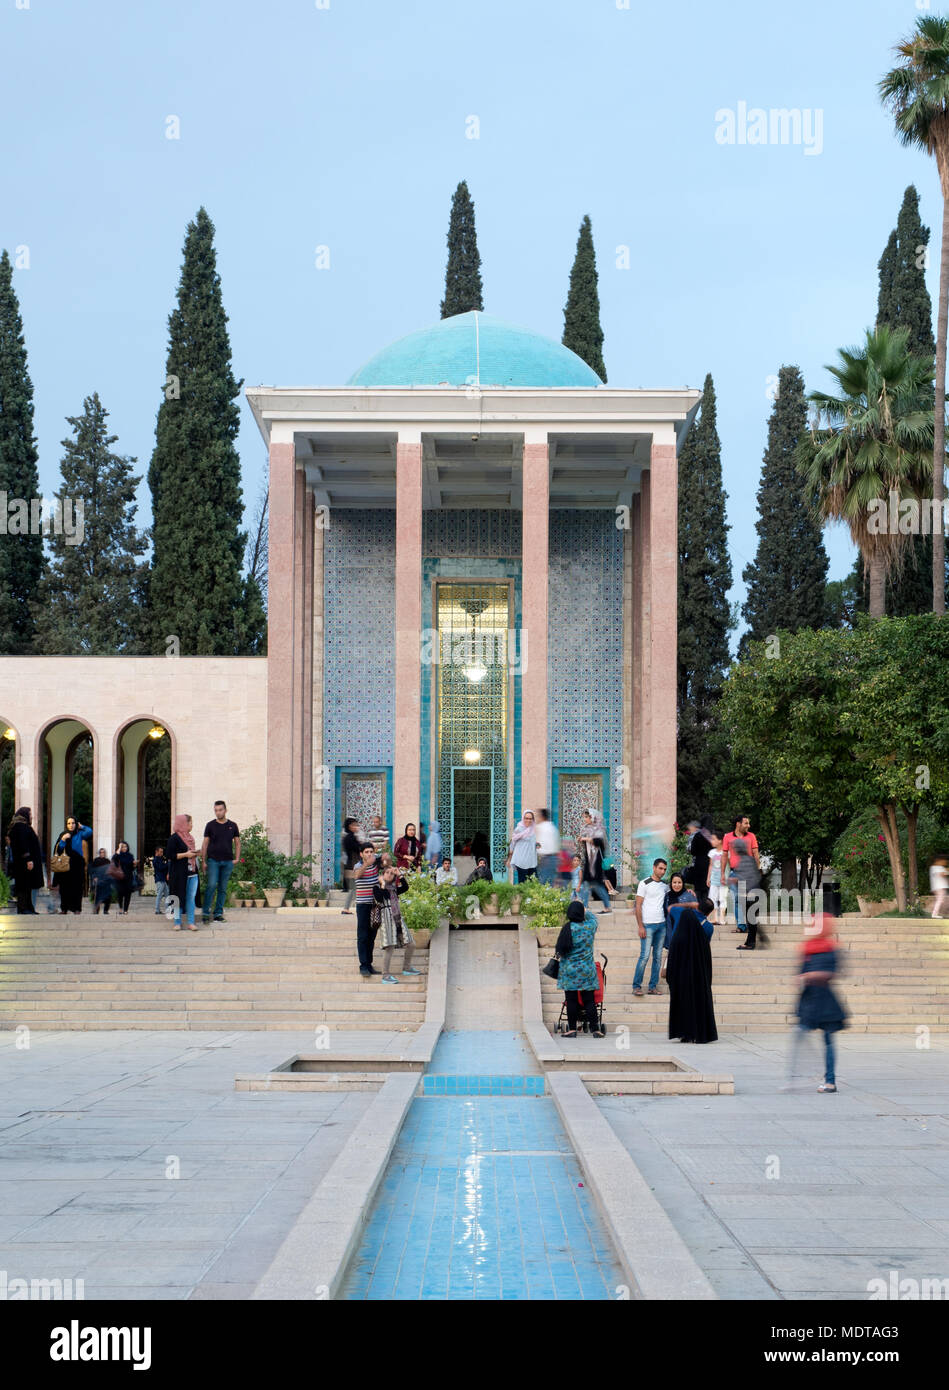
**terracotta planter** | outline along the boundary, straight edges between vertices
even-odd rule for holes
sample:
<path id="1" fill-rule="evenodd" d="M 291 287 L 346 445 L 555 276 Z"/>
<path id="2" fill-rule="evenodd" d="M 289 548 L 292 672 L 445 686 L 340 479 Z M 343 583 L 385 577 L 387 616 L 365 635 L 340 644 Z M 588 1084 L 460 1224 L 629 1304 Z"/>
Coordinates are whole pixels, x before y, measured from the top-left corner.
<path id="1" fill-rule="evenodd" d="M 861 915 L 867 917 L 877 917 L 883 913 L 896 910 L 897 904 L 895 899 L 876 901 L 863 898 L 858 895 L 857 899 Z"/>
<path id="2" fill-rule="evenodd" d="M 412 930 L 412 939 L 417 950 L 429 950 L 431 939 L 433 934 L 432 930 L 422 929 Z"/>
<path id="3" fill-rule="evenodd" d="M 283 905 L 286 895 L 286 890 L 282 888 L 264 889 L 264 894 L 267 906 L 274 908 L 278 908 Z"/>
<path id="4" fill-rule="evenodd" d="M 311 908 L 315 908 L 317 906 L 318 900 L 317 898 L 307 898 L 306 903 L 307 907 Z"/>
<path id="5" fill-rule="evenodd" d="M 552 952 L 555 948 L 557 939 L 559 935 L 559 929 L 544 927 L 536 930 L 534 933 L 537 939 L 539 948 Z"/>
<path id="6" fill-rule="evenodd" d="M 486 898 L 482 910 L 485 915 L 494 916 L 498 915 L 498 906 L 496 894 L 492 894 Z"/>

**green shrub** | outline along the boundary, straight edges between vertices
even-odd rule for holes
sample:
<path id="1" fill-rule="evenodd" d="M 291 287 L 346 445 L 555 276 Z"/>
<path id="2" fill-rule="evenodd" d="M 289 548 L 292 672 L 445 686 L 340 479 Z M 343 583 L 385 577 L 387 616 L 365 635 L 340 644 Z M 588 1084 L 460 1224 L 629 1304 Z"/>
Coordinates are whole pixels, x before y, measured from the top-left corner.
<path id="1" fill-rule="evenodd" d="M 442 914 L 440 907 L 437 887 L 432 879 L 422 874 L 407 875 L 408 889 L 400 898 L 400 908 L 402 917 L 406 927 L 413 931 L 424 930 L 434 931 L 439 927 Z M 448 888 L 452 885 L 441 885 Z"/>
<path id="2" fill-rule="evenodd" d="M 566 912 L 570 897 L 569 892 L 554 885 L 545 885 L 531 880 L 531 890 L 523 896 L 521 904 L 521 913 L 526 918 L 525 926 L 532 930 L 559 930 L 566 919 Z"/>
<path id="3" fill-rule="evenodd" d="M 11 895 L 11 882 L 0 868 L 0 909 L 4 908 L 8 905 Z"/>
<path id="4" fill-rule="evenodd" d="M 506 881 L 499 881 L 493 885 L 498 905 L 498 914 L 503 915 L 510 910 L 515 894 L 519 894 L 521 888 Z"/>

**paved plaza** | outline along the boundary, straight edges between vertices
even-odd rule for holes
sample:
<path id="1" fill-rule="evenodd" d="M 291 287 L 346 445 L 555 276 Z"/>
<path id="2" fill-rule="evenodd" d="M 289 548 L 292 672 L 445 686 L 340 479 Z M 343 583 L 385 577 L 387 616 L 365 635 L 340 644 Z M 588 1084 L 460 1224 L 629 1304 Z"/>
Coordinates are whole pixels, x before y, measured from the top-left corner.
<path id="1" fill-rule="evenodd" d="M 313 1044 L 311 1033 L 33 1033 L 29 1048 L 18 1048 L 16 1033 L 0 1034 L 0 1266 L 9 1278 L 83 1278 L 85 1298 L 247 1298 L 371 1101 L 372 1094 L 234 1092 L 235 1073 L 265 1071 Z M 867 1281 L 896 1272 L 922 1279 L 949 1275 L 949 1040 L 934 1037 L 928 1050 L 918 1050 L 911 1032 L 901 1036 L 842 1036 L 837 1095 L 817 1095 L 815 1080 L 782 1094 L 786 1039 L 779 1034 L 728 1036 L 705 1049 L 687 1048 L 650 1035 L 632 1038 L 626 1057 L 670 1054 L 735 1074 L 735 1096 L 604 1096 L 598 1103 L 719 1296 L 726 1299 L 867 1298 Z M 345 1033 L 346 1050 L 398 1051 L 405 1035 Z M 481 1070 L 476 1048 L 468 1067 L 457 1034 L 443 1037 L 441 1056 L 458 1072 Z M 515 1104 L 525 1111 L 550 1102 L 525 1096 Z M 470 1128 L 471 1158 L 479 1158 L 478 1128 Z M 611 1045 L 580 1038 L 578 1051 Z"/>

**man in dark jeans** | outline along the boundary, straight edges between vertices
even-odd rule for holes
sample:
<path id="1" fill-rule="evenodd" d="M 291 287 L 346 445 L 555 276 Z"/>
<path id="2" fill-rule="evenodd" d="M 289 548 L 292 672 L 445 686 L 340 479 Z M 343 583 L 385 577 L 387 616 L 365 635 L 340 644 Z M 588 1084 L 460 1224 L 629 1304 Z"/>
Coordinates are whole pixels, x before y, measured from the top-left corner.
<path id="1" fill-rule="evenodd" d="M 219 800 L 214 803 L 214 820 L 208 822 L 205 828 L 201 853 L 206 873 L 206 883 L 203 904 L 203 922 L 208 923 L 213 915 L 214 921 L 225 922 L 223 912 L 228 882 L 236 859 L 240 859 L 240 833 L 236 824 L 227 818 L 226 802 Z"/>
<path id="2" fill-rule="evenodd" d="M 353 878 L 356 892 L 357 946 L 360 974 L 365 977 L 381 973 L 372 966 L 373 947 L 377 930 L 371 926 L 371 913 L 374 900 L 373 890 L 379 881 L 379 860 L 372 845 L 364 845 L 361 851 L 360 860 L 353 870 Z"/>

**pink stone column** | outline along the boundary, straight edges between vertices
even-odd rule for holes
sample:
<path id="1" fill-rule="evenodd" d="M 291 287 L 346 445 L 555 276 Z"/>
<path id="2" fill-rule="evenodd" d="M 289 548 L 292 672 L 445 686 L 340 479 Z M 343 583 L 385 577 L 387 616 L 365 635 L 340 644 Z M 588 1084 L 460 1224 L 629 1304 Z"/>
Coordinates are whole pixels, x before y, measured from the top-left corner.
<path id="1" fill-rule="evenodd" d="M 648 527 L 650 610 L 650 665 L 648 675 L 648 702 L 650 710 L 650 753 L 647 792 L 649 813 L 662 817 L 663 828 L 671 835 L 676 815 L 677 681 L 677 589 L 678 567 L 677 530 L 677 458 L 675 444 L 657 445 L 654 441 L 651 451 Z"/>
<path id="2" fill-rule="evenodd" d="M 420 718 L 421 692 L 420 647 L 422 608 L 422 443 L 399 441 L 396 454 L 395 605 L 396 652 L 395 665 L 395 727 L 394 731 L 392 833 L 397 839 L 406 823 L 418 823 L 420 808 L 421 725 Z"/>
<path id="3" fill-rule="evenodd" d="M 272 845 L 285 853 L 291 846 L 294 697 L 295 555 L 294 501 L 295 495 L 295 450 L 292 442 L 270 444 L 268 575 L 267 752 L 267 780 L 266 803 L 267 827 Z"/>
<path id="4" fill-rule="evenodd" d="M 525 440 L 523 453 L 522 509 L 522 610 L 527 660 L 526 669 L 522 673 L 521 805 L 514 807 L 515 821 L 523 809 L 549 806 L 547 754 L 548 750 L 547 678 L 549 550 L 549 451 L 547 442 L 531 443 Z"/>
<path id="5" fill-rule="evenodd" d="M 313 725 L 313 608 L 314 586 L 314 534 L 315 510 L 313 493 L 307 489 L 305 494 L 304 518 L 302 618 L 303 685 L 301 746 L 300 755 L 302 767 L 301 834 L 300 848 L 304 854 L 312 853 L 312 839 Z"/>
<path id="6" fill-rule="evenodd" d="M 643 523 L 641 494 L 632 498 L 631 517 L 632 571 L 631 696 L 631 721 L 630 738 L 631 760 L 630 792 L 632 801 L 630 822 L 634 830 L 643 826 L 643 751 L 642 728 L 643 677 L 642 666 L 643 628 Z"/>

